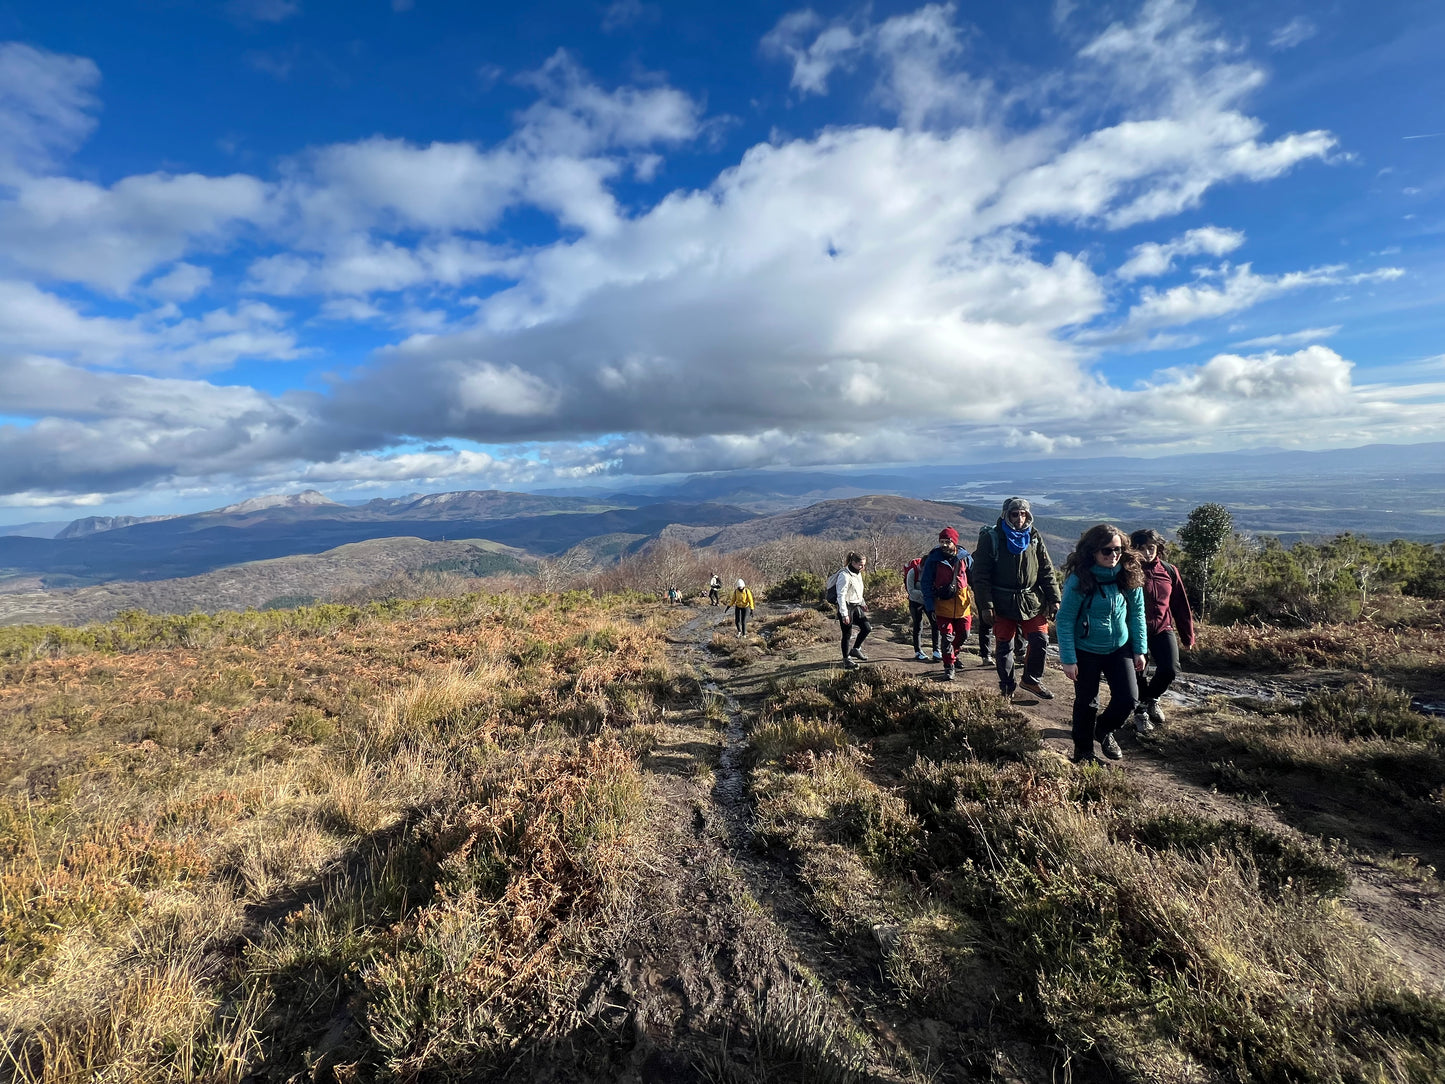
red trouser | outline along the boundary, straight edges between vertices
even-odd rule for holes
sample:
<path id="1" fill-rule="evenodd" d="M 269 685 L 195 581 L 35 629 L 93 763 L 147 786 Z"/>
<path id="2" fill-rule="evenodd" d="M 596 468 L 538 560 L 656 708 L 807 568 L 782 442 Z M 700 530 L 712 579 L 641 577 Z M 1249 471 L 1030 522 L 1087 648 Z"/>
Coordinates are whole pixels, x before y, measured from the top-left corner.
<path id="1" fill-rule="evenodd" d="M 958 655 L 958 645 L 965 641 L 971 627 L 971 617 L 945 617 L 935 616 L 935 623 L 940 638 L 944 668 L 951 669 L 955 667 Z"/>

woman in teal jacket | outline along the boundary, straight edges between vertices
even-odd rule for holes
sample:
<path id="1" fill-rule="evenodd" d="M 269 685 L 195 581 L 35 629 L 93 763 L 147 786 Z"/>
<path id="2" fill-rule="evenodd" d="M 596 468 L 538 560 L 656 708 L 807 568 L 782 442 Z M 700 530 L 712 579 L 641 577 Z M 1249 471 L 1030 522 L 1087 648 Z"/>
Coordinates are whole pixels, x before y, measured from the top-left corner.
<path id="1" fill-rule="evenodd" d="M 1075 763 L 1094 761 L 1093 744 L 1098 740 L 1106 757 L 1117 760 L 1124 755 L 1113 732 L 1128 720 L 1138 701 L 1137 674 L 1145 669 L 1147 634 L 1143 590 L 1144 575 L 1139 555 L 1127 547 L 1126 536 L 1110 524 L 1099 524 L 1084 532 L 1064 566 L 1065 584 L 1056 624 L 1062 673 L 1075 684 L 1072 724 Z M 1108 681 L 1110 704 L 1101 714 L 1098 709 L 1098 695 L 1101 678 Z"/>

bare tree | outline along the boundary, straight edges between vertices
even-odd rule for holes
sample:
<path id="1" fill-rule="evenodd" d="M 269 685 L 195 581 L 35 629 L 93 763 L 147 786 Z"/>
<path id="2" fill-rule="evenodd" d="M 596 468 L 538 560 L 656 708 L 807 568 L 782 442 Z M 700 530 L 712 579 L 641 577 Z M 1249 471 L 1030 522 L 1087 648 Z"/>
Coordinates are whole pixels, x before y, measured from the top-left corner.
<path id="1" fill-rule="evenodd" d="M 577 545 L 557 556 L 542 558 L 537 563 L 536 569 L 540 587 L 545 592 L 555 592 L 571 588 L 594 565 L 594 555 L 585 546 Z"/>

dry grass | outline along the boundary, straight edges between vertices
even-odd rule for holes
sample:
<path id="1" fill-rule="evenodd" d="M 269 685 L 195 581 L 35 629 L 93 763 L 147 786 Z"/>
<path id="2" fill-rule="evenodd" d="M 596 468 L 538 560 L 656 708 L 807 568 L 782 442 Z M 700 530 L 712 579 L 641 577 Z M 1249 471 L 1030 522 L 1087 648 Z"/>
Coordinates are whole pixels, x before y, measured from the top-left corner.
<path id="1" fill-rule="evenodd" d="M 614 736 L 653 725 L 671 701 L 692 691 L 668 669 L 657 617 L 586 598 L 468 597 L 356 608 L 328 606 L 279 613 L 127 619 L 91 629 L 4 630 L 0 718 L 0 1014 L 9 1075 L 24 1081 L 240 1079 L 260 1064 L 310 1073 L 321 1061 L 367 1073 L 494 1062 L 549 1025 L 547 1015 L 583 956 L 595 917 L 625 900 L 633 842 L 646 817 L 633 753 Z"/>
<path id="2" fill-rule="evenodd" d="M 1008 1028 L 1016 1038 L 1053 1051 L 1056 1072 L 1091 1063 L 1121 1078 L 1153 1081 L 1378 1080 L 1431 1081 L 1445 1075 L 1445 1002 L 1419 991 L 1334 899 L 1346 881 L 1341 863 L 1315 842 L 1236 821 L 1212 819 L 1145 799 L 1117 772 L 1068 766 L 1025 739 L 998 701 L 936 696 L 904 679 L 861 670 L 812 689 L 783 690 L 771 710 L 790 722 L 787 731 L 774 725 L 753 775 L 760 825 L 774 843 L 790 851 L 816 913 L 842 936 L 871 926 L 878 935 L 883 971 L 901 1005 L 976 1027 L 982 974 L 996 1003 L 1010 1006 Z M 857 742 L 898 734 L 927 756 L 908 765 L 870 760 Z M 803 736 L 843 728 L 853 743 L 819 752 L 802 746 Z M 989 1051 L 979 1048 L 971 1065 L 986 1072 Z"/>

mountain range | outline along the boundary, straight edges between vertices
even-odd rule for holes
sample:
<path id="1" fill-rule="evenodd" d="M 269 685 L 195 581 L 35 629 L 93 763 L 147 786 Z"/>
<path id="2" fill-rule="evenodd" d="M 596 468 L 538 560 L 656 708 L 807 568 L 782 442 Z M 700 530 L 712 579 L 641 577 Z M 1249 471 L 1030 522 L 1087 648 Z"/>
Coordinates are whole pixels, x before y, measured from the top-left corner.
<path id="1" fill-rule="evenodd" d="M 723 551 L 742 549 L 791 533 L 844 541 L 876 532 L 926 535 L 948 522 L 969 539 L 980 525 L 994 522 L 1002 499 L 1021 494 L 1033 499 L 1038 524 L 1053 548 L 1062 551 L 1086 524 L 1106 519 L 1127 529 L 1148 525 L 1171 531 L 1200 503 L 1214 500 L 1229 507 L 1239 529 L 1294 538 L 1352 531 L 1373 536 L 1445 540 L 1445 443 L 1310 453 L 1290 452 L 1005 464 L 989 469 L 943 466 L 869 472 L 766 470 L 695 476 L 668 483 L 636 484 L 618 492 L 599 489 L 523 493 L 495 490 L 416 494 L 343 505 L 316 491 L 260 496 L 192 515 L 90 516 L 65 524 L 21 525 L 0 536 L 0 597 L 12 596 L 0 615 L 16 614 L 20 594 L 31 600 L 21 611 L 50 612 L 37 593 L 112 584 L 188 580 L 251 563 L 332 553 L 342 547 L 385 540 L 480 542 L 507 550 L 514 565 L 585 544 L 596 559 L 610 560 L 664 536 Z M 384 545 L 348 551 L 347 560 L 376 563 L 377 578 L 393 574 L 423 551 L 404 559 L 388 556 Z M 169 606 L 182 596 L 207 601 L 219 595 L 197 580 L 177 596 L 131 590 L 139 604 Z M 237 595 L 260 605 L 259 588 Z"/>

